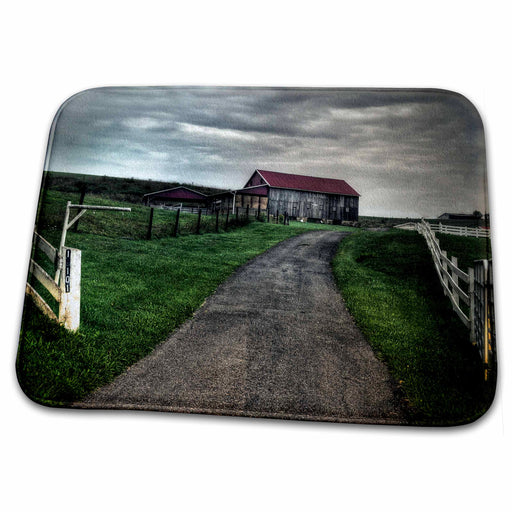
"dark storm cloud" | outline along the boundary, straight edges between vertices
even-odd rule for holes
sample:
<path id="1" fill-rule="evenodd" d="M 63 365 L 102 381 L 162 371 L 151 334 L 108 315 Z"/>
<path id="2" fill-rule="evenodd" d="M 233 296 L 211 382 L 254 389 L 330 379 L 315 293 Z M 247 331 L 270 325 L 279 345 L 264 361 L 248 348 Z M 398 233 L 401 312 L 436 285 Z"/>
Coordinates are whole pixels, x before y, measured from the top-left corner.
<path id="1" fill-rule="evenodd" d="M 484 184 L 485 160 L 483 132 L 479 116 L 469 102 L 460 96 L 440 91 L 367 91 L 320 89 L 182 88 L 157 88 L 108 88 L 85 91 L 70 99 L 63 107 L 59 115 L 47 168 L 51 170 L 158 179 L 232 188 L 241 187 L 255 168 L 345 179 L 362 194 L 361 209 L 362 214 L 417 215 L 432 216 L 447 211 L 485 210 Z"/>

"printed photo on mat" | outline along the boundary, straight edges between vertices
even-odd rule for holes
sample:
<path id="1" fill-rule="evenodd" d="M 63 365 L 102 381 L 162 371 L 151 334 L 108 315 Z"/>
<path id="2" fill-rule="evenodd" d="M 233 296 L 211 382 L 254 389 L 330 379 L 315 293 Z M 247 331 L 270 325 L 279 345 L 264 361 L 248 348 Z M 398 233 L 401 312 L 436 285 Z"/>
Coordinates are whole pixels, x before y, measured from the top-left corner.
<path id="1" fill-rule="evenodd" d="M 83 91 L 66 100 L 57 113 L 50 131 L 30 261 L 17 362 L 18 380 L 27 397 L 47 406 L 98 409 L 132 409 L 371 424 L 450 426 L 471 423 L 487 411 L 494 397 L 497 370 L 489 209 L 487 200 L 485 143 L 482 121 L 474 106 L 460 94 L 442 90 L 344 89 L 196 87 L 109 87 Z"/>

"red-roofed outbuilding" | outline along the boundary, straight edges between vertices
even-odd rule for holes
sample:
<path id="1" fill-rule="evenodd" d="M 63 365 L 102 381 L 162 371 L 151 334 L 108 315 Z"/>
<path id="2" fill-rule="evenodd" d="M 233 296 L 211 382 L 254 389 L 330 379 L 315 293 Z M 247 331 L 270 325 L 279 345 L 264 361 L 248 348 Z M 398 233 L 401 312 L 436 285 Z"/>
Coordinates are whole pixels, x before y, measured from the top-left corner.
<path id="1" fill-rule="evenodd" d="M 180 186 L 145 194 L 143 197 L 143 201 L 145 205 L 156 204 L 170 204 L 174 203 L 189 204 L 206 204 L 208 200 L 208 196 L 207 195 L 184 186 Z"/>

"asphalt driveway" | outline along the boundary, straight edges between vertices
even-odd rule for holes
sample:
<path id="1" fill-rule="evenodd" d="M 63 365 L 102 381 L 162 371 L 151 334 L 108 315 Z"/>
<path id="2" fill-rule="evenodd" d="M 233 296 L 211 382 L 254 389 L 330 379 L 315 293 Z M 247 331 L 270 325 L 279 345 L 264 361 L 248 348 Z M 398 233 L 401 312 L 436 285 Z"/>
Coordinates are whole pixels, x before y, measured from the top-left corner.
<path id="1" fill-rule="evenodd" d="M 149 355 L 131 367 L 114 381 L 90 395 L 75 406 L 90 408 L 138 409 L 367 423 L 401 423 L 402 417 L 396 387 L 383 363 L 379 361 L 349 314 L 333 280 L 330 263 L 345 232 L 313 231 L 285 241 L 243 266 L 224 283 L 217 290 L 193 316 Z"/>

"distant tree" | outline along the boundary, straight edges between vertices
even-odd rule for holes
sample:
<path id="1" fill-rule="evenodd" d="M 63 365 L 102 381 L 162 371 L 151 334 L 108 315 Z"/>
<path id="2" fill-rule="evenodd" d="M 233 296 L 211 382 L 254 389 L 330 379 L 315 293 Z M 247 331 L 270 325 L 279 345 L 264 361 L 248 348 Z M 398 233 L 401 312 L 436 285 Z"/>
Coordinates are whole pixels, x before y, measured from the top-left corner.
<path id="1" fill-rule="evenodd" d="M 475 219 L 475 227 L 480 227 L 481 219 L 483 218 L 483 214 L 480 211 L 476 210 L 473 213 L 473 215 Z"/>

